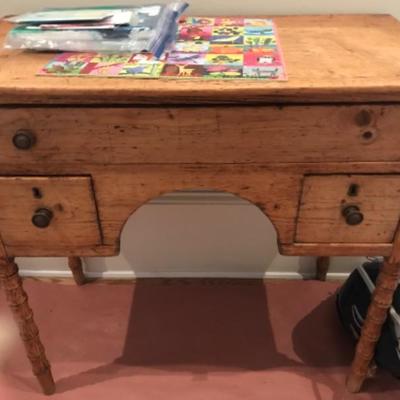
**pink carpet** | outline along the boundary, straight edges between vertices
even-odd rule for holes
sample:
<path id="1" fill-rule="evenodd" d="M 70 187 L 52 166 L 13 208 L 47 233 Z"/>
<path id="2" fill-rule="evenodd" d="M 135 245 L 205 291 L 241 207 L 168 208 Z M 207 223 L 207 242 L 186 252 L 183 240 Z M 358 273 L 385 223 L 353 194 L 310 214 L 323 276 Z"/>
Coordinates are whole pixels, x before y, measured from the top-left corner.
<path id="1" fill-rule="evenodd" d="M 352 395 L 346 393 L 344 384 L 353 353 L 352 342 L 342 329 L 337 319 L 333 296 L 339 284 L 308 281 L 287 281 L 211 280 L 140 280 L 133 284 L 93 283 L 81 288 L 68 284 L 26 280 L 25 285 L 31 301 L 57 384 L 57 391 L 53 399 L 112 400 L 122 399 L 143 400 L 169 399 L 178 400 L 224 400 L 228 399 L 269 400 L 286 400 L 394 399 L 400 397 L 400 382 L 380 370 L 376 379 L 368 381 L 362 394 Z M 42 398 L 19 340 L 8 356 L 0 374 L 0 400 L 34 400 Z M 0 315 L 8 315 L 3 292 L 0 296 Z"/>

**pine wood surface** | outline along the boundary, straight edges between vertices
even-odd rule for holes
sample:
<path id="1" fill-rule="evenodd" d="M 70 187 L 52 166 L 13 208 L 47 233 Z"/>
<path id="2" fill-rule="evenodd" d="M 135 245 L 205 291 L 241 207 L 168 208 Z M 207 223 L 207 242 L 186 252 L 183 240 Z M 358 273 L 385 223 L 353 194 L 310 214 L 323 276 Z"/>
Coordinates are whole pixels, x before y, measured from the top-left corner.
<path id="1" fill-rule="evenodd" d="M 151 199 L 157 198 L 162 194 L 177 190 L 192 189 L 211 189 L 233 193 L 255 205 L 268 216 L 276 228 L 279 239 L 282 243 L 293 243 L 297 207 L 301 186 L 301 176 L 291 173 L 281 173 L 270 172 L 265 168 L 249 165 L 162 165 L 140 165 L 124 169 L 110 168 L 105 172 L 94 177 L 97 200 L 105 245 L 111 245 L 118 244 L 124 225 L 132 213 Z M 109 190 L 113 187 L 119 190 Z"/>
<path id="2" fill-rule="evenodd" d="M 297 225 L 295 242 L 326 243 L 392 243 L 395 235 L 400 217 L 400 175 L 320 175 L 306 177 L 304 181 Z M 342 212 L 345 206 L 357 205 L 364 216 L 364 220 L 361 224 L 354 226 L 346 225 Z M 348 192 L 351 185 L 357 185 L 358 191 L 357 196 L 351 196 Z M 318 231 L 318 237 L 316 237 L 315 231 Z"/>
<path id="3" fill-rule="evenodd" d="M 279 82 L 240 80 L 143 80 L 127 79 L 71 78 L 37 77 L 36 73 L 53 58 L 53 54 L 39 54 L 8 50 L 0 50 L 0 103 L 5 104 L 57 103 L 62 104 L 102 104 L 106 102 L 137 104 L 163 104 L 269 102 L 337 102 L 398 101 L 400 94 L 399 68 L 400 58 L 400 25 L 395 18 L 387 15 L 326 15 L 322 16 L 280 16 L 274 17 L 282 45 L 289 78 L 288 82 Z M 3 22 L 0 26 L 0 42 L 2 42 L 11 25 Z"/>
<path id="4" fill-rule="evenodd" d="M 44 347 L 39 336 L 39 331 L 33 317 L 33 312 L 28 303 L 28 297 L 23 288 L 22 280 L 18 272 L 18 268 L 13 259 L 1 256 L 0 259 L 0 282 L 5 292 L 7 301 L 9 305 L 19 329 L 20 335 L 25 347 L 27 356 L 32 366 L 32 371 L 38 380 L 43 392 L 48 395 L 53 394 L 55 390 L 55 384 L 53 379 L 49 362 L 46 356 Z"/>
<path id="5" fill-rule="evenodd" d="M 393 295 L 398 286 L 400 277 L 400 267 L 399 263 L 393 262 L 393 259 L 386 258 L 379 274 L 376 284 L 376 288 L 373 294 L 366 318 L 364 322 L 361 335 L 356 348 L 356 353 L 352 365 L 351 372 L 347 380 L 347 387 L 350 392 L 355 393 L 360 391 L 369 371 L 374 355 L 376 344 L 380 337 L 383 325 L 388 317 L 388 311 L 393 301 Z"/>
<path id="6" fill-rule="evenodd" d="M 324 276 L 329 255 L 380 255 L 386 258 L 348 381 L 349 391 L 358 391 L 367 376 L 375 346 L 397 283 L 400 258 L 399 202 L 400 190 L 400 164 L 398 130 L 400 95 L 400 25 L 393 17 L 381 15 L 331 15 L 327 16 L 276 17 L 289 75 L 289 82 L 206 80 L 155 80 L 36 77 L 36 73 L 54 55 L 5 50 L 0 51 L 0 275 L 35 372 L 45 394 L 54 392 L 54 381 L 12 256 L 70 256 L 69 264 L 78 282 L 83 282 L 84 277 L 79 256 L 117 255 L 120 249 L 119 241 L 126 221 L 140 207 L 162 194 L 181 189 L 211 189 L 229 192 L 249 201 L 270 219 L 277 232 L 279 249 L 285 255 L 319 255 L 319 273 Z M 359 226 L 349 226 L 343 215 L 343 206 L 350 204 L 360 207 L 365 219 Z M 31 215 L 43 206 L 52 212 L 51 224 L 45 229 L 32 226 Z M 30 150 L 17 150 L 13 143 L 14 135 L 22 129 L 37 138 Z M 347 189 L 353 182 L 360 186 L 356 196 L 350 196 Z M 0 23 L 0 38 L 4 38 L 11 25 Z"/>
<path id="7" fill-rule="evenodd" d="M 83 265 L 82 261 L 80 257 L 68 257 L 68 265 L 73 275 L 74 280 L 77 285 L 80 286 L 84 285 L 87 281 L 83 269 Z"/>
<path id="8" fill-rule="evenodd" d="M 389 256 L 393 247 L 391 238 L 397 225 L 398 219 L 397 201 L 400 166 L 396 163 L 326 164 L 241 164 L 177 164 L 89 165 L 81 164 L 52 166 L 43 164 L 39 166 L 1 167 L 8 174 L 57 174 L 91 172 L 95 199 L 88 199 L 88 193 L 84 191 L 75 196 L 68 192 L 68 187 L 58 186 L 55 191 L 67 202 L 72 198 L 72 206 L 81 200 L 90 211 L 90 221 L 81 221 L 82 214 L 78 213 L 64 226 L 66 238 L 71 237 L 75 246 L 66 245 L 52 237 L 52 232 L 57 225 L 51 226 L 41 234 L 49 239 L 41 246 L 34 246 L 37 228 L 31 227 L 30 214 L 38 200 L 31 199 L 31 184 L 24 191 L 31 205 L 27 210 L 26 197 L 20 196 L 21 210 L 25 210 L 25 216 L 22 222 L 20 212 L 10 216 L 3 230 L 15 232 L 22 227 L 32 233 L 31 239 L 6 245 L 8 254 L 14 256 L 108 256 L 118 254 L 120 249 L 120 237 L 126 222 L 137 209 L 163 194 L 179 190 L 192 189 L 218 190 L 235 194 L 258 207 L 272 223 L 277 231 L 280 251 L 286 255 L 342 255 Z M 360 206 L 366 217 L 360 226 L 348 226 L 341 214 L 344 199 Z M 321 181 L 315 194 L 299 208 L 300 198 L 305 196 L 304 182 L 310 179 L 309 174 L 318 176 L 314 178 Z M 358 171 L 353 177 L 362 186 L 359 195 L 352 200 L 345 195 L 352 180 L 348 177 L 348 171 Z M 76 235 L 72 227 L 81 224 L 102 234 L 102 239 L 94 242 L 92 233 L 85 237 L 85 229 Z M 302 244 L 300 236 L 296 237 L 296 231 L 302 234 L 305 228 L 310 242 Z M 95 216 L 94 203 L 98 213 L 98 221 Z M 52 176 L 53 181 L 62 177 Z"/>
<path id="9" fill-rule="evenodd" d="M 292 244 L 278 244 L 279 246 L 280 253 L 287 256 L 319 256 L 322 254 L 325 256 L 360 256 L 367 257 L 386 256 L 390 256 L 394 248 L 393 244 L 375 243 L 376 244 L 366 243 L 294 243 Z"/>
<path id="10" fill-rule="evenodd" d="M 65 249 L 77 246 L 101 244 L 101 238 L 90 178 L 86 177 L 0 177 L 0 231 L 4 246 L 12 248 L 25 247 L 40 248 L 43 255 L 48 250 L 61 252 Z M 48 209 L 53 213 L 53 217 L 48 227 L 43 229 L 35 227 L 31 220 L 36 211 L 44 208 Z"/>
<path id="11" fill-rule="evenodd" d="M 0 145 L 3 150 L 0 155 L 0 164 L 17 163 L 23 155 L 24 165 L 41 163 L 54 165 L 68 163 L 103 164 L 182 163 L 255 163 L 350 162 L 400 161 L 400 155 L 397 149 L 399 105 L 373 105 L 365 104 L 350 106 L 317 105 L 313 106 L 221 107 L 162 107 L 140 108 L 136 107 L 80 108 L 0 108 Z M 31 151 L 23 153 L 14 147 L 12 141 L 13 135 L 19 130 L 29 130 L 36 136 L 36 144 Z"/>

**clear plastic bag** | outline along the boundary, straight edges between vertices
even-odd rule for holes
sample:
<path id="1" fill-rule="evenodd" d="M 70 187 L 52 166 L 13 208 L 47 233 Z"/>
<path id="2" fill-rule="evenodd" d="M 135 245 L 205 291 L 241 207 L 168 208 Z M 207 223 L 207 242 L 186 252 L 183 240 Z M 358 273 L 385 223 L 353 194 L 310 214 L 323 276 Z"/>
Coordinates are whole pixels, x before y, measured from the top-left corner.
<path id="1" fill-rule="evenodd" d="M 166 5 L 158 5 L 138 7 L 101 7 L 101 9 L 108 10 L 122 9 L 132 11 L 132 17 L 129 24 L 118 26 L 113 29 L 64 29 L 60 30 L 54 29 L 42 29 L 39 24 L 24 23 L 11 30 L 6 38 L 5 47 L 11 49 L 25 49 L 41 51 L 103 52 L 132 52 L 137 53 L 145 51 L 160 57 L 166 49 L 174 43 L 179 19 L 189 4 L 183 2 L 176 2 Z"/>

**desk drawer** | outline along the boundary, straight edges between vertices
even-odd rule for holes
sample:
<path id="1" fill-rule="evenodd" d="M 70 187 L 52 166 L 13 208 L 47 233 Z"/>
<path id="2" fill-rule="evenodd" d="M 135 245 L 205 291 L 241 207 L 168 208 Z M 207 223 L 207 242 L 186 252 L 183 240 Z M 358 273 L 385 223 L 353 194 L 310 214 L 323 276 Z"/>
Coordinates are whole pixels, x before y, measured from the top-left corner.
<path id="1" fill-rule="evenodd" d="M 300 243 L 392 243 L 400 216 L 400 175 L 332 175 L 330 176 L 309 176 L 305 178 L 297 225 L 296 241 Z"/>
<path id="2" fill-rule="evenodd" d="M 30 108 L 0 109 L 0 163 L 49 164 L 81 163 L 96 164 L 112 163 L 117 164 L 150 163 L 256 163 L 311 162 L 400 161 L 398 126 L 400 118 L 400 106 L 394 105 L 373 106 L 369 105 L 339 106 L 322 105 L 318 106 L 292 106 L 278 107 L 270 106 L 234 107 L 218 106 L 214 107 L 136 108 Z"/>
<path id="3" fill-rule="evenodd" d="M 97 216 L 96 207 L 90 177 L 0 177 L 0 235 L 6 246 L 16 247 L 21 246 L 25 248 L 39 246 L 43 248 L 60 249 L 72 247 L 80 247 L 101 244 L 101 239 Z"/>

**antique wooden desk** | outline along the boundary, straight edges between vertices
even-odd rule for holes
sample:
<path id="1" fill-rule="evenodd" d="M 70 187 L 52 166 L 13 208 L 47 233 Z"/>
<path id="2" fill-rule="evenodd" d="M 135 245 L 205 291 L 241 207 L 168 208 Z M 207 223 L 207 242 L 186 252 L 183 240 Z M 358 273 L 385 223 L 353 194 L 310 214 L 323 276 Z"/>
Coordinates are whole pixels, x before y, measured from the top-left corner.
<path id="1" fill-rule="evenodd" d="M 129 216 L 147 201 L 166 192 L 187 188 L 214 189 L 233 193 L 253 203 L 271 220 L 277 231 L 281 253 L 287 255 L 343 256 L 348 255 L 385 255 L 385 261 L 347 384 L 350 391 L 359 391 L 364 380 L 399 276 L 400 240 L 398 225 L 400 214 L 400 24 L 390 16 L 361 16 L 313 16 L 276 18 L 287 63 L 290 82 L 234 81 L 159 81 L 36 77 L 35 73 L 53 56 L 10 51 L 0 51 L 0 276 L 11 308 L 15 315 L 33 370 L 46 394 L 54 393 L 55 385 L 14 259 L 19 256 L 69 256 L 71 264 L 79 271 L 79 256 L 109 256 L 118 254 L 120 234 Z M 10 27 L 4 23 L 0 27 L 2 37 Z"/>

